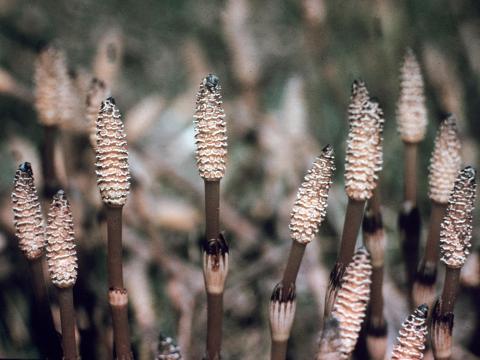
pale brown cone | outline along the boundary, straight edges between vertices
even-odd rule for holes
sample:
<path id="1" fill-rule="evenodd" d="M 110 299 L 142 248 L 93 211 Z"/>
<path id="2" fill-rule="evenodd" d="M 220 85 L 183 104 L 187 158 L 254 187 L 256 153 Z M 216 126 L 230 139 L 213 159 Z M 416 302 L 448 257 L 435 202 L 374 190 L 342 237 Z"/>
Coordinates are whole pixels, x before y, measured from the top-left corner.
<path id="1" fill-rule="evenodd" d="M 128 162 L 128 154 L 126 136 L 120 113 L 115 104 L 114 99 L 110 97 L 103 102 L 96 123 L 97 132 L 96 161 L 96 166 L 97 182 L 103 202 L 110 206 L 123 206 L 126 202 L 130 187 L 130 174 Z"/>
<path id="2" fill-rule="evenodd" d="M 334 318 L 328 318 L 325 323 L 324 328 L 322 332 L 317 353 L 316 360 L 337 360 L 340 356 L 340 351 L 342 342 L 340 337 L 340 333 L 339 324 L 338 320 Z"/>
<path id="3" fill-rule="evenodd" d="M 52 283 L 59 288 L 66 288 L 71 287 L 75 284 L 77 276 L 77 258 L 74 234 L 74 227 L 72 214 L 69 203 L 63 190 L 59 190 L 54 197 L 48 213 L 47 226 L 46 232 L 47 238 L 46 254 L 48 267 Z"/>
<path id="4" fill-rule="evenodd" d="M 418 360 L 423 359 L 423 352 L 425 348 L 425 344 L 427 335 L 427 324 L 426 324 L 428 312 L 428 306 L 424 304 L 418 307 L 403 323 L 397 338 L 397 344 L 394 346 L 391 359 L 406 360 Z"/>
<path id="5" fill-rule="evenodd" d="M 335 170 L 334 161 L 333 148 L 328 144 L 323 150 L 321 155 L 315 161 L 305 177 L 297 193 L 297 197 L 291 212 L 291 219 L 289 227 L 292 239 L 302 244 L 306 244 L 312 241 L 325 217 L 327 206 L 328 194 L 332 181 L 333 171 Z"/>
<path id="6" fill-rule="evenodd" d="M 11 197 L 13 206 L 15 232 L 16 236 L 19 241 L 19 246 L 29 260 L 33 260 L 42 256 L 46 243 L 42 213 L 38 195 L 35 187 L 32 169 L 30 163 L 26 162 L 21 164 L 16 172 L 14 180 L 14 185 Z"/>
<path id="7" fill-rule="evenodd" d="M 78 104 L 72 82 L 68 74 L 68 69 L 66 63 L 66 58 L 64 52 L 58 49 L 52 47 L 48 47 L 40 53 L 35 64 L 35 73 L 34 77 L 35 85 L 35 106 L 38 114 L 38 118 L 41 124 L 47 126 L 59 125 L 65 122 L 74 120 Z"/>
<path id="8" fill-rule="evenodd" d="M 179 346 L 176 345 L 174 341 L 171 337 L 167 337 L 160 335 L 156 357 L 155 360 L 178 360 L 182 359 L 182 358 Z"/>
<path id="9" fill-rule="evenodd" d="M 227 141 L 225 115 L 222 103 L 221 89 L 218 78 L 210 73 L 202 82 L 196 98 L 196 108 L 194 116 L 195 136 L 195 140 L 197 148 L 196 153 L 196 159 L 199 172 L 201 177 L 208 181 L 217 181 L 225 176 L 227 148 Z"/>
<path id="10" fill-rule="evenodd" d="M 476 193 L 476 182 L 475 180 L 476 172 L 472 167 L 468 166 L 459 172 L 452 192 L 450 196 L 445 216 L 441 224 L 440 239 L 441 260 L 449 267 L 454 268 L 459 268 L 463 266 L 469 253 L 469 249 L 471 245 L 473 215 Z"/>
<path id="11" fill-rule="evenodd" d="M 101 80 L 94 78 L 91 82 L 88 88 L 86 100 L 86 120 L 89 125 L 90 131 L 90 141 L 93 147 L 96 148 L 96 123 L 98 115 L 100 111 L 102 102 L 110 96 L 110 92 L 105 83 Z"/>
<path id="12" fill-rule="evenodd" d="M 352 94 L 348 112 L 349 120 L 349 131 L 347 140 L 347 144 L 345 166 L 345 188 L 349 198 L 359 201 L 364 201 L 371 198 L 373 191 L 377 185 L 378 179 L 378 173 L 382 167 L 382 135 L 384 119 L 382 111 L 377 103 L 369 99 L 368 92 L 364 83 L 360 81 L 355 81 L 352 86 Z"/>
<path id="13" fill-rule="evenodd" d="M 458 173 L 461 167 L 461 143 L 459 137 L 455 117 L 450 114 L 441 124 L 435 139 L 434 149 L 430 160 L 429 173 L 429 195 L 430 199 L 441 204 L 447 204 Z"/>
<path id="14" fill-rule="evenodd" d="M 369 255 L 366 249 L 362 247 L 356 251 L 352 260 L 346 268 L 338 294 L 333 307 L 332 314 L 339 322 L 340 336 L 342 343 L 340 350 L 342 359 L 348 359 L 355 347 L 365 315 L 370 296 L 370 289 L 372 269 Z"/>
<path id="15" fill-rule="evenodd" d="M 281 282 L 274 287 L 269 306 L 269 314 L 270 326 L 272 341 L 283 342 L 288 340 L 289 338 L 295 315 L 296 305 L 295 285 L 291 284 L 286 290 Z"/>
<path id="16" fill-rule="evenodd" d="M 408 49 L 405 56 L 403 64 L 400 71 L 400 95 L 398 100 L 396 113 L 398 129 L 401 138 L 404 142 L 413 143 L 417 143 L 423 140 L 426 134 L 427 122 L 427 112 L 425 102 L 423 77 L 422 76 L 420 66 L 412 50 Z"/>

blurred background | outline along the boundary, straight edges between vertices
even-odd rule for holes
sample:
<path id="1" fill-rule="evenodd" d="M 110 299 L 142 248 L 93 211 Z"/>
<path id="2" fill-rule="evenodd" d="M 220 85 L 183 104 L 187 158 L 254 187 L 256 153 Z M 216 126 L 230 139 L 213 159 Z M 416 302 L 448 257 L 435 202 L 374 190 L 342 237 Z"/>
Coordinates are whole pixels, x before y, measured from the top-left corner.
<path id="1" fill-rule="evenodd" d="M 230 245 L 231 263 L 225 296 L 224 359 L 267 359 L 270 345 L 267 309 L 272 289 L 281 276 L 290 245 L 288 226 L 291 207 L 300 181 L 321 149 L 329 142 L 335 149 L 337 170 L 330 195 L 327 219 L 315 241 L 308 246 L 297 284 L 297 311 L 289 349 L 289 359 L 312 359 L 318 337 L 328 275 L 335 258 L 344 218 L 346 196 L 343 187 L 343 169 L 350 85 L 356 77 L 365 80 L 372 96 L 377 97 L 385 113 L 384 167 L 380 183 L 388 243 L 384 291 L 390 348 L 407 311 L 404 273 L 396 222 L 402 199 L 403 146 L 396 132 L 395 107 L 399 85 L 399 70 L 406 47 L 413 47 L 424 73 L 429 118 L 428 135 L 421 145 L 419 177 L 419 205 L 425 226 L 431 209 L 427 194 L 428 162 L 437 125 L 447 111 L 456 114 L 463 143 L 464 164 L 478 165 L 480 97 L 480 2 L 473 0 L 361 0 L 245 0 L 211 1 L 180 0 L 104 1 L 84 0 L 31 2 L 22 0 L 0 0 L 0 298 L 0 357 L 35 358 L 39 354 L 30 334 L 29 302 L 32 297 L 27 262 L 19 250 L 14 234 L 10 197 L 15 169 L 23 161 L 31 161 L 39 191 L 43 186 L 39 151 L 43 133 L 34 108 L 34 63 L 39 51 L 49 43 L 65 51 L 75 88 L 76 119 L 62 124 L 56 146 L 56 166 L 73 208 L 79 255 L 79 278 L 74 289 L 82 358 L 110 359 L 112 335 L 106 293 L 106 231 L 104 216 L 95 180 L 93 151 L 88 140 L 89 127 L 85 119 L 86 90 L 93 76 L 102 79 L 110 89 L 124 118 L 129 145 L 133 187 L 124 211 L 125 278 L 130 297 L 131 329 L 136 357 L 151 359 L 159 332 L 175 338 L 187 359 L 199 359 L 204 353 L 206 315 L 200 246 L 203 234 L 203 181 L 198 175 L 194 159 L 193 118 L 195 95 L 202 78 L 209 73 L 218 74 L 223 90 L 229 140 L 227 175 L 222 182 L 221 222 Z M 480 267 L 475 249 L 462 276 L 463 285 L 457 306 L 454 333 L 456 359 L 474 359 L 480 347 L 471 340 L 479 336 Z M 54 291 L 50 292 L 55 318 L 59 320 Z M 474 245 L 479 232 L 474 229 Z"/>

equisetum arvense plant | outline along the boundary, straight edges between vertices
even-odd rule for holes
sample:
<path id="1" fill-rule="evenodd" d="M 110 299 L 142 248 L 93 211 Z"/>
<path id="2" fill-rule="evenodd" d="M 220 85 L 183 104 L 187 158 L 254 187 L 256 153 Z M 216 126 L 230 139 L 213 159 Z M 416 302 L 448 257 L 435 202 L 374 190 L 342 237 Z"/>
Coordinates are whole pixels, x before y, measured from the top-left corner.
<path id="1" fill-rule="evenodd" d="M 421 224 L 420 214 L 417 207 L 417 169 L 418 145 L 425 137 L 427 126 L 427 112 L 425 102 L 423 79 L 420 66 L 412 50 L 408 48 L 400 71 L 400 92 L 396 112 L 398 131 L 404 146 L 404 201 L 399 216 L 399 226 L 401 242 L 406 266 L 408 289 L 411 291 L 417 270 L 418 258 L 418 252 Z"/>
<path id="2" fill-rule="evenodd" d="M 378 182 L 378 174 L 382 167 L 382 135 L 384 120 L 382 111 L 377 102 L 371 100 L 367 89 L 363 81 L 355 81 L 352 86 L 351 100 L 348 108 L 349 128 L 345 164 L 345 189 L 348 197 L 348 201 L 339 252 L 335 265 L 330 275 L 330 279 L 325 302 L 325 317 L 330 314 L 335 297 L 340 285 L 339 282 L 354 253 L 356 241 L 362 221 L 366 201 L 370 199 Z"/>
<path id="3" fill-rule="evenodd" d="M 196 99 L 196 105 L 194 117 L 196 152 L 196 160 L 199 173 L 204 180 L 205 196 L 205 221 L 206 225 L 203 254 L 203 271 L 207 296 L 207 341 L 206 348 L 207 358 L 212 360 L 221 358 L 221 353 L 223 314 L 223 293 L 229 265 L 229 249 L 224 237 L 220 233 L 219 217 L 220 209 L 220 181 L 224 177 L 226 168 L 227 144 L 226 125 L 220 84 L 217 76 L 210 74 L 202 80 Z"/>
<path id="4" fill-rule="evenodd" d="M 291 293 L 295 294 L 295 283 L 301 263 L 307 244 L 313 240 L 326 216 L 328 193 L 332 182 L 332 178 L 335 167 L 333 149 L 330 145 L 327 145 L 307 173 L 297 193 L 296 199 L 291 212 L 291 218 L 289 227 L 292 243 L 288 259 L 281 282 L 276 286 L 273 292 L 270 305 L 270 318 L 272 342 L 271 359 L 285 359 L 288 339 L 295 312 L 295 296 L 291 297 Z M 277 323 L 284 324 L 282 328 L 278 329 Z M 291 311 L 284 311 L 286 307 Z M 277 320 L 286 317 L 283 321 Z M 286 298 L 279 297 L 279 294 Z"/>
<path id="5" fill-rule="evenodd" d="M 443 290 L 433 312 L 431 328 L 433 353 L 436 359 L 449 359 L 452 351 L 452 335 L 455 303 L 459 285 L 460 272 L 467 258 L 471 244 L 473 225 L 473 214 L 476 195 L 476 171 L 468 165 L 458 173 L 453 190 L 450 195 L 445 215 L 441 223 L 440 240 L 441 261 L 446 265 L 446 270 Z"/>
<path id="6" fill-rule="evenodd" d="M 461 165 L 461 145 L 457 130 L 456 121 L 453 115 L 449 115 L 441 123 L 436 136 L 434 144 L 434 148 L 430 159 L 429 176 L 429 197 L 431 201 L 431 212 L 427 238 L 424 255 L 419 265 L 418 271 L 413 288 L 412 298 L 415 306 L 426 303 L 431 309 L 435 300 L 435 288 L 437 269 L 437 265 L 439 258 L 439 247 L 440 225 L 445 213 L 447 207 L 449 195 L 453 189 L 455 180 Z"/>
<path id="7" fill-rule="evenodd" d="M 120 113 L 113 98 L 109 97 L 103 102 L 96 123 L 96 168 L 97 182 L 101 197 L 105 206 L 107 221 L 107 234 L 108 246 L 107 261 L 109 290 L 108 291 L 108 298 L 112 316 L 115 349 L 117 357 L 123 359 L 133 359 L 130 342 L 128 315 L 128 294 L 123 282 L 122 239 L 122 210 L 130 190 L 130 176 L 126 136 Z"/>

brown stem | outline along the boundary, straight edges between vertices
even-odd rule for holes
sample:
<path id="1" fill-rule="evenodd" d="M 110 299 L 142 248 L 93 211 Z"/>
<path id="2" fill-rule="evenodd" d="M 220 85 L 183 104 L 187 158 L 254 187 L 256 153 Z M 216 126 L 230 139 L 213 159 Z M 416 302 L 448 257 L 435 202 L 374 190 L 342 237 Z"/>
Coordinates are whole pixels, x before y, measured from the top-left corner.
<path id="1" fill-rule="evenodd" d="M 221 355 L 222 330 L 223 316 L 223 294 L 213 294 L 207 293 L 207 359 L 212 360 L 220 359 Z"/>
<path id="2" fill-rule="evenodd" d="M 382 290 L 383 278 L 384 271 L 383 267 L 374 267 L 372 270 L 372 274 L 371 278 L 372 282 L 371 287 L 370 318 L 370 326 L 375 325 L 384 321 L 383 308 L 384 310 L 384 302 Z"/>
<path id="3" fill-rule="evenodd" d="M 439 254 L 439 244 L 440 232 L 441 228 L 440 226 L 446 211 L 447 204 L 442 204 L 432 201 L 432 208 L 431 213 L 428 233 L 424 257 L 424 261 L 435 264 L 438 262 Z"/>
<path id="4" fill-rule="evenodd" d="M 57 130 L 57 126 L 53 125 L 54 126 L 43 126 L 44 135 L 42 147 L 42 169 L 44 181 L 44 196 L 49 199 L 60 189 L 60 185 L 55 167 L 55 142 Z"/>
<path id="5" fill-rule="evenodd" d="M 348 264 L 352 259 L 355 250 L 355 246 L 360 227 L 362 223 L 364 209 L 365 205 L 365 201 L 359 201 L 349 198 L 345 217 L 343 230 L 341 242 L 340 251 L 337 263 Z"/>
<path id="6" fill-rule="evenodd" d="M 50 307 L 43 269 L 43 262 L 42 257 L 29 261 L 30 271 L 32 282 L 32 286 L 34 294 L 34 303 L 32 308 L 33 314 L 33 324 L 35 331 L 35 336 L 38 337 L 38 343 L 40 350 L 45 357 L 53 359 L 57 359 L 62 357 L 62 350 L 60 338 L 55 328 Z"/>
<path id="7" fill-rule="evenodd" d="M 305 250 L 306 246 L 305 244 L 301 244 L 296 241 L 292 241 L 292 244 L 289 255 L 286 268 L 285 268 L 282 281 L 284 288 L 289 288 L 291 284 L 295 284 L 296 280 L 301 263 Z"/>
<path id="8" fill-rule="evenodd" d="M 416 143 L 410 143 L 404 142 L 404 176 L 405 174 L 404 183 L 404 200 L 411 202 L 412 206 L 416 206 L 417 198 L 416 200 L 417 194 L 417 148 L 418 148 Z"/>
<path id="9" fill-rule="evenodd" d="M 282 341 L 278 341 L 272 340 L 271 349 L 271 360 L 285 360 L 286 358 L 287 348 L 287 344 L 288 340 Z"/>
<path id="10" fill-rule="evenodd" d="M 122 254 L 123 250 L 122 243 L 122 207 L 106 206 L 107 226 L 108 252 L 107 257 L 108 279 L 110 294 L 125 298 L 118 302 L 112 302 L 111 296 L 110 297 L 116 357 L 120 359 L 132 359 L 129 331 L 128 316 L 128 296 L 123 284 L 123 269 Z"/>
<path id="11" fill-rule="evenodd" d="M 416 276 L 418 263 L 418 252 L 421 228 L 421 220 L 419 211 L 417 207 L 411 208 L 410 203 L 404 203 L 398 219 L 400 238 L 406 268 L 407 282 L 408 289 L 410 294 Z"/>
<path id="12" fill-rule="evenodd" d="M 445 280 L 443 289 L 441 297 L 441 314 L 444 315 L 448 313 L 453 313 L 454 307 L 455 302 L 459 286 L 460 273 L 461 269 L 451 268 L 447 266 L 445 276 Z"/>
<path id="13" fill-rule="evenodd" d="M 64 354 L 63 358 L 67 360 L 77 360 L 77 353 L 75 337 L 75 313 L 73 299 L 73 292 L 71 287 L 68 288 L 58 288 L 58 296 L 60 311 L 61 323 L 63 352 Z"/>
<path id="14" fill-rule="evenodd" d="M 217 238 L 220 232 L 219 227 L 219 205 L 220 181 L 205 181 L 205 215 L 206 231 L 205 229 L 206 237 L 206 241 Z"/>

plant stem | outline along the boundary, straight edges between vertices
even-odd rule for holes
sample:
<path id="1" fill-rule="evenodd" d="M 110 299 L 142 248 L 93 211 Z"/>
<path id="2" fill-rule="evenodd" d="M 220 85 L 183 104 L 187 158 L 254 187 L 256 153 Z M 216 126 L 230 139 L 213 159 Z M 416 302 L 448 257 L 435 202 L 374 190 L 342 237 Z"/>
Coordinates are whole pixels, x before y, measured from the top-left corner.
<path id="1" fill-rule="evenodd" d="M 370 312 L 369 321 L 370 325 L 385 322 L 383 313 L 384 303 L 382 289 L 384 269 L 383 267 L 373 267 L 372 272 L 371 281 L 372 279 L 371 288 L 371 293 Z"/>
<path id="2" fill-rule="evenodd" d="M 207 288 L 207 339 L 206 343 L 207 359 L 211 360 L 220 359 L 221 355 L 222 329 L 223 315 L 223 291 L 220 293 L 209 293 Z M 204 180 L 205 190 L 205 222 L 206 226 L 205 235 L 205 241 L 207 242 L 213 239 L 218 239 L 220 231 L 219 222 L 220 192 L 220 181 L 210 181 Z"/>
<path id="3" fill-rule="evenodd" d="M 453 313 L 454 307 L 455 302 L 459 286 L 459 282 L 461 269 L 447 267 L 446 269 L 444 286 L 441 297 L 441 314 L 444 315 L 448 313 Z"/>
<path id="4" fill-rule="evenodd" d="M 60 309 L 61 324 L 62 334 L 62 344 L 64 353 L 63 358 L 67 360 L 77 360 L 77 353 L 75 337 L 75 313 L 73 299 L 73 292 L 71 287 L 67 288 L 58 288 L 58 297 Z"/>
<path id="5" fill-rule="evenodd" d="M 209 360 L 220 359 L 221 350 L 222 334 L 223 312 L 223 294 L 213 294 L 207 293 L 207 352 Z"/>
<path id="6" fill-rule="evenodd" d="M 418 251 L 421 228 L 421 221 L 420 214 L 417 207 L 412 208 L 410 202 L 405 202 L 399 215 L 398 222 L 402 249 L 405 262 L 406 270 L 407 286 L 410 294 L 416 276 L 418 263 Z"/>
<path id="7" fill-rule="evenodd" d="M 435 266 L 438 261 L 439 255 L 439 243 L 441 226 L 440 226 L 446 211 L 447 204 L 442 204 L 432 201 L 432 207 L 430 219 L 429 228 L 426 245 L 425 247 L 424 262 L 427 262 L 435 264 Z"/>
<path id="8" fill-rule="evenodd" d="M 121 296 L 126 298 L 119 303 L 112 302 L 110 296 L 110 305 L 112 316 L 115 350 L 117 358 L 122 359 L 133 359 L 131 351 L 128 318 L 128 296 L 123 283 L 122 246 L 122 211 L 123 207 L 119 206 L 118 207 L 106 205 L 107 225 L 108 251 L 107 259 L 108 265 L 108 278 L 110 294 Z"/>
<path id="9" fill-rule="evenodd" d="M 272 340 L 271 349 L 271 360 L 285 360 L 286 358 L 287 350 L 287 346 L 288 340 L 282 341 L 278 341 Z"/>
<path id="10" fill-rule="evenodd" d="M 349 198 L 346 211 L 342 236 L 339 256 L 337 262 L 346 265 L 351 261 L 355 250 L 355 246 L 360 227 L 362 223 L 364 209 L 365 205 L 365 201 L 359 201 Z"/>
<path id="11" fill-rule="evenodd" d="M 405 176 L 404 181 L 404 200 L 411 202 L 412 206 L 416 206 L 417 200 L 417 151 L 418 147 L 416 143 L 410 143 L 404 142 L 404 172 Z"/>
<path id="12" fill-rule="evenodd" d="M 55 167 L 55 141 L 57 130 L 57 126 L 53 125 L 54 126 L 43 126 L 44 135 L 42 147 L 42 169 L 44 181 L 44 197 L 50 199 L 60 189 L 60 185 Z"/>
<path id="13" fill-rule="evenodd" d="M 296 241 L 292 241 L 292 243 L 288 259 L 286 268 L 285 268 L 282 280 L 283 286 L 287 290 L 290 286 L 290 285 L 295 283 L 301 263 L 305 251 L 306 245 L 302 244 Z M 286 292 L 283 294 L 286 295 Z"/>
<path id="14" fill-rule="evenodd" d="M 34 292 L 34 303 L 32 307 L 33 312 L 33 320 L 35 331 L 35 335 L 38 336 L 38 344 L 43 356 L 53 359 L 62 358 L 62 350 L 60 337 L 55 329 L 50 307 L 43 269 L 43 261 L 41 256 L 39 258 L 28 261 L 31 275 L 33 292 Z"/>
<path id="15" fill-rule="evenodd" d="M 220 181 L 209 181 L 205 180 L 205 209 L 206 237 L 206 241 L 217 238 L 220 232 L 219 227 L 219 211 Z"/>

